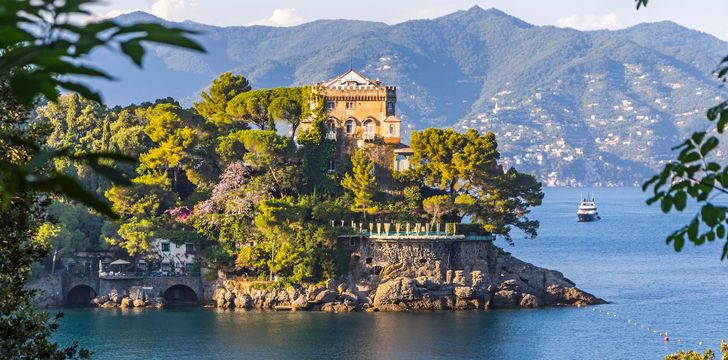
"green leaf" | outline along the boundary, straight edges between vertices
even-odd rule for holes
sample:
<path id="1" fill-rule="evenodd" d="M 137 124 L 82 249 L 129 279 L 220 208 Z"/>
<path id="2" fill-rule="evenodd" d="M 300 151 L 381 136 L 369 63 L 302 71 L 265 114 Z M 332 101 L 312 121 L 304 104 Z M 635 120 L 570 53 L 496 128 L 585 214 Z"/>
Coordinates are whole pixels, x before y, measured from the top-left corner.
<path id="1" fill-rule="evenodd" d="M 680 191 L 675 193 L 673 200 L 676 210 L 680 211 L 684 210 L 686 206 L 687 196 L 686 192 L 684 191 Z"/>
<path id="2" fill-rule="evenodd" d="M 177 33 L 169 32 L 150 32 L 145 36 L 140 39 L 146 41 L 153 42 L 166 45 L 171 45 L 179 47 L 198 51 L 204 53 L 205 49 L 196 42 Z"/>
<path id="3" fill-rule="evenodd" d="M 704 244 L 706 240 L 706 236 L 705 234 L 701 234 L 698 238 L 693 240 L 693 241 L 697 247 L 698 246 Z"/>
<path id="4" fill-rule="evenodd" d="M 34 188 L 41 191 L 45 191 L 69 197 L 78 201 L 85 205 L 90 207 L 100 213 L 116 220 L 119 216 L 103 201 L 96 197 L 96 195 L 86 190 L 74 179 L 64 174 L 54 173 L 48 177 L 29 184 Z"/>
<path id="5" fill-rule="evenodd" d="M 719 141 L 716 137 L 712 136 L 711 137 L 707 139 L 700 149 L 700 152 L 703 157 L 705 156 L 719 145 Z"/>
<path id="6" fill-rule="evenodd" d="M 713 172 L 717 172 L 721 169 L 721 165 L 715 162 L 710 162 L 706 167 L 707 170 Z"/>
<path id="7" fill-rule="evenodd" d="M 661 192 L 647 199 L 646 203 L 648 204 L 646 205 L 651 205 L 661 198 L 663 196 L 664 192 Z"/>
<path id="8" fill-rule="evenodd" d="M 642 185 L 642 188 L 643 192 L 646 192 L 650 185 L 655 182 L 659 179 L 659 175 L 655 175 L 652 177 Z"/>
<path id="9" fill-rule="evenodd" d="M 700 144 L 703 140 L 706 134 L 706 132 L 695 132 L 691 137 L 692 141 L 696 144 Z"/>
<path id="10" fill-rule="evenodd" d="M 128 186 L 132 185 L 131 180 L 127 177 L 125 173 L 114 168 L 114 167 L 94 162 L 87 164 L 97 173 L 102 176 L 110 180 L 112 183 L 124 186 Z"/>
<path id="11" fill-rule="evenodd" d="M 82 65 L 77 65 L 73 64 L 63 61 L 59 61 L 47 66 L 46 66 L 45 70 L 50 72 L 67 75 L 66 74 L 86 75 L 84 76 L 97 77 L 104 78 L 110 80 L 114 79 L 109 75 L 104 72 L 97 69 Z"/>
<path id="12" fill-rule="evenodd" d="M 709 203 L 702 207 L 701 212 L 702 221 L 708 226 L 712 228 L 712 227 L 716 226 L 719 222 L 719 218 L 722 212 L 720 208 L 716 208 L 716 207 Z"/>
<path id="13" fill-rule="evenodd" d="M 727 124 L 728 124 L 728 109 L 726 109 L 721 112 L 720 118 L 717 124 L 717 130 L 719 133 L 723 133 Z"/>
<path id="14" fill-rule="evenodd" d="M 722 111 L 726 110 L 726 106 L 728 106 L 728 102 L 724 102 L 722 103 L 717 105 L 713 107 L 709 108 L 706 115 L 709 120 L 712 121 L 716 119 Z"/>
<path id="15" fill-rule="evenodd" d="M 700 160 L 701 157 L 700 154 L 694 151 L 692 151 L 686 154 L 682 154 L 678 157 L 678 161 L 679 161 L 684 164 L 687 164 Z"/>
<path id="16" fill-rule="evenodd" d="M 40 93 L 43 86 L 43 82 L 47 80 L 35 76 L 26 72 L 18 72 L 11 77 L 9 84 L 13 95 L 20 104 L 29 105 L 33 102 L 36 96 Z"/>
<path id="17" fill-rule="evenodd" d="M 698 234 L 699 222 L 697 217 L 695 217 L 691 222 L 688 227 L 687 232 L 688 237 L 691 241 L 695 241 L 697 238 Z"/>
<path id="18" fill-rule="evenodd" d="M 685 241 L 683 232 L 678 231 L 670 235 L 667 239 L 667 243 L 668 243 L 672 242 L 674 248 L 676 252 L 680 252 L 682 250 Z"/>
<path id="19" fill-rule="evenodd" d="M 721 224 L 716 227 L 716 233 L 719 239 L 720 238 L 724 238 L 725 236 L 725 225 Z"/>
<path id="20" fill-rule="evenodd" d="M 126 42 L 122 42 L 120 46 L 123 53 L 127 55 L 137 66 L 142 66 L 142 62 L 145 51 L 141 44 L 138 40 L 134 39 Z"/>
<path id="21" fill-rule="evenodd" d="M 58 81 L 58 85 L 63 88 L 72 91 L 76 92 L 80 95 L 89 100 L 95 101 L 101 103 L 102 101 L 100 94 L 91 90 L 85 85 L 79 83 L 67 81 Z"/>
<path id="22" fill-rule="evenodd" d="M 21 42 L 34 40 L 34 38 L 31 34 L 24 30 L 19 28 L 7 27 L 0 27 L 0 47 L 5 48 L 12 46 Z"/>
<path id="23" fill-rule="evenodd" d="M 668 213 L 670 210 L 673 204 L 672 200 L 674 199 L 668 194 L 663 197 L 661 201 L 661 209 L 664 213 Z"/>
<path id="24" fill-rule="evenodd" d="M 137 163 L 137 158 L 127 155 L 119 153 L 113 152 L 90 152 L 72 156 L 72 158 L 80 160 L 94 160 L 105 159 L 125 162 L 130 163 Z"/>
<path id="25" fill-rule="evenodd" d="M 718 71 L 717 76 L 719 78 L 723 78 L 728 72 L 728 67 L 723 67 Z"/>
<path id="26" fill-rule="evenodd" d="M 0 132 L 0 139 L 6 141 L 11 144 L 25 147 L 34 151 L 40 151 L 40 147 L 36 143 L 32 141 L 17 135 L 6 132 L 3 128 Z"/>

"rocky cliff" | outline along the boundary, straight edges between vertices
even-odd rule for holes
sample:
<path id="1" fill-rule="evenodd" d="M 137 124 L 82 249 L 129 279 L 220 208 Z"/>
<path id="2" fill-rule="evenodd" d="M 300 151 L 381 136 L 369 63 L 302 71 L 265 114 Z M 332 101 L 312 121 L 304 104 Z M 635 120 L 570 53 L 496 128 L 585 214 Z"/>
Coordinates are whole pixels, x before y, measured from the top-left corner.
<path id="1" fill-rule="evenodd" d="M 368 243 L 358 245 L 352 255 L 354 269 L 350 275 L 320 285 L 294 286 L 286 288 L 262 290 L 253 288 L 248 283 L 229 280 L 219 282 L 212 296 L 215 306 L 223 308 L 313 310 L 341 312 L 348 311 L 362 311 L 458 310 L 512 308 L 531 308 L 545 306 L 581 306 L 606 303 L 605 301 L 579 289 L 559 272 L 538 267 L 515 258 L 490 242 L 446 243 L 374 244 Z M 374 255 L 362 259 L 361 255 Z"/>

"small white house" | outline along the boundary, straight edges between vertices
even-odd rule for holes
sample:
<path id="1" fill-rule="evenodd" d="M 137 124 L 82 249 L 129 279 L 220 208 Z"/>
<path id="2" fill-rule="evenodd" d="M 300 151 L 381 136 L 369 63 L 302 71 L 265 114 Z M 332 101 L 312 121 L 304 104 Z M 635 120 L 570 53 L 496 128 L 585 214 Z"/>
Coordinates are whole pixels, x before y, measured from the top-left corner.
<path id="1" fill-rule="evenodd" d="M 158 238 L 154 240 L 153 245 L 154 252 L 161 260 L 161 271 L 180 272 L 191 272 L 196 262 L 197 250 L 195 244 L 190 243 L 176 244 L 167 239 Z"/>

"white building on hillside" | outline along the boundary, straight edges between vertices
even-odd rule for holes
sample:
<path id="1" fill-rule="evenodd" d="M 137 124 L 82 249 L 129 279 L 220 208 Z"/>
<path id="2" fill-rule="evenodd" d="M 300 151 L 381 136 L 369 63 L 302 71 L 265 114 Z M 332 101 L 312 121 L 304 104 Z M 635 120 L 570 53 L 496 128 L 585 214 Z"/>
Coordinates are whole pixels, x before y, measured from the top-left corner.
<path id="1" fill-rule="evenodd" d="M 190 273 L 193 269 L 196 262 L 197 250 L 195 244 L 190 243 L 180 244 L 175 244 L 168 239 L 156 238 L 152 244 L 154 253 L 161 261 L 160 271 Z"/>

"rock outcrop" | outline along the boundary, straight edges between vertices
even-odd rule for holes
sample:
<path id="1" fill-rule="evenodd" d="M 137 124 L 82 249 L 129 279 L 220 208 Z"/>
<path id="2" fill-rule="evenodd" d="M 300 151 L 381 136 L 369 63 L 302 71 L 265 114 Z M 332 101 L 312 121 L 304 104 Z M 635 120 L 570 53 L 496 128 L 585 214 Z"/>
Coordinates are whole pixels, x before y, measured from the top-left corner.
<path id="1" fill-rule="evenodd" d="M 379 274 L 363 274 L 356 271 L 335 281 L 330 281 L 325 284 L 263 290 L 255 288 L 252 284 L 229 280 L 220 282 L 213 294 L 213 303 L 220 308 L 306 310 L 315 310 L 331 312 L 368 311 L 462 310 L 513 308 L 535 308 L 545 306 L 581 306 L 606 303 L 605 301 L 579 289 L 559 272 L 538 267 L 520 260 L 489 243 L 481 243 L 477 249 L 469 249 L 468 255 L 460 257 L 459 269 L 448 268 L 439 260 L 415 265 L 404 260 L 392 263 L 380 269 Z"/>
<path id="2" fill-rule="evenodd" d="M 91 300 L 90 305 L 105 308 L 132 308 L 155 307 L 163 307 L 165 303 L 164 299 L 160 297 L 153 297 L 142 287 L 136 286 L 132 286 L 128 291 L 124 290 L 112 289 L 106 294 L 96 297 Z"/>

